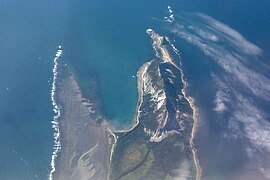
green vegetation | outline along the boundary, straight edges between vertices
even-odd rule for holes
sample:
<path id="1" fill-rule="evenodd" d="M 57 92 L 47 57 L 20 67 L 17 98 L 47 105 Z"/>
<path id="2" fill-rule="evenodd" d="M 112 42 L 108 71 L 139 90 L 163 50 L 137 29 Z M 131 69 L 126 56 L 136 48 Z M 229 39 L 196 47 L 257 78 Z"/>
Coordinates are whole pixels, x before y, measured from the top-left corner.
<path id="1" fill-rule="evenodd" d="M 117 143 L 113 156 L 112 160 L 111 173 L 111 179 L 115 180 L 118 179 L 124 180 L 149 179 L 165 179 L 174 175 L 171 173 L 178 168 L 183 159 L 190 159 L 192 162 L 192 155 L 190 149 L 188 145 L 187 139 L 178 134 L 171 135 L 160 142 L 150 142 L 148 137 L 143 131 L 143 127 L 141 122 L 136 129 L 130 132 L 121 134 Z"/>
<path id="2" fill-rule="evenodd" d="M 148 155 L 147 159 L 145 161 L 139 168 L 123 177 L 123 178 L 120 179 L 123 180 L 136 180 L 141 178 L 145 176 L 149 170 L 152 165 L 153 161 L 154 161 L 154 157 L 153 152 L 150 152 Z"/>
<path id="3" fill-rule="evenodd" d="M 144 87 L 147 91 L 144 92 L 140 109 L 139 124 L 131 131 L 124 133 L 117 133 L 118 138 L 112 158 L 111 166 L 110 179 L 115 180 L 135 180 L 139 179 L 144 180 L 144 179 L 151 180 L 171 179 L 175 176 L 175 172 L 179 170 L 181 162 L 188 160 L 193 164 L 193 156 L 191 151 L 189 142 L 191 131 L 192 123 L 193 122 L 186 118 L 182 125 L 184 125 L 181 130 L 177 130 L 158 142 L 151 142 L 150 139 L 159 127 L 159 123 L 160 116 L 165 116 L 168 112 L 165 105 L 156 110 L 156 103 L 151 96 L 152 91 L 159 91 L 165 88 L 163 79 L 160 73 L 160 66 L 157 61 L 153 61 L 148 69 L 146 83 L 150 87 Z M 190 113 L 186 102 L 182 101 L 174 101 L 178 94 L 181 94 L 181 88 L 175 92 L 169 93 L 170 98 L 168 98 L 174 108 L 179 108 L 181 111 Z M 189 171 L 195 175 L 195 169 L 191 167 Z M 150 133 L 145 133 L 143 129 L 150 130 Z"/>
<path id="4" fill-rule="evenodd" d="M 145 144 L 133 144 L 130 146 L 126 148 L 128 149 L 124 150 L 124 152 L 122 162 L 122 171 L 125 172 L 126 172 L 131 169 L 136 167 L 136 165 L 140 164 L 144 158 L 144 157 L 148 155 L 148 150 Z"/>

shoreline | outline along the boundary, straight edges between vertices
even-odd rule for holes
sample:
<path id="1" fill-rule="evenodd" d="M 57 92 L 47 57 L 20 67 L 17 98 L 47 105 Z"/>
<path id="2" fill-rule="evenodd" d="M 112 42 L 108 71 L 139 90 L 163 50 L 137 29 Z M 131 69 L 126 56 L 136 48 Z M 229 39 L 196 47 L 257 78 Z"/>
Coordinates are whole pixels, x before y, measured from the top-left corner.
<path id="1" fill-rule="evenodd" d="M 195 105 L 195 101 L 192 97 L 187 95 L 187 84 L 189 84 L 185 81 L 184 76 L 183 70 L 177 66 L 173 63 L 174 66 L 180 71 L 181 75 L 181 80 L 183 84 L 182 94 L 183 94 L 185 99 L 187 100 L 189 104 L 192 109 L 192 118 L 194 122 L 193 123 L 190 140 L 189 143 L 192 151 L 194 164 L 195 164 L 196 172 L 196 180 L 201 180 L 202 172 L 202 170 L 200 166 L 197 153 L 197 149 L 195 148 L 194 141 L 198 126 L 198 111 Z M 170 42 L 169 42 L 174 52 L 178 55 L 181 61 L 181 59 L 180 54 L 179 55 L 179 50 Z M 182 64 L 180 60 L 180 67 Z"/>
<path id="2" fill-rule="evenodd" d="M 181 90 L 182 95 L 186 102 L 187 106 L 189 109 L 190 120 L 187 122 L 189 125 L 187 133 L 185 137 L 185 142 L 187 142 L 188 154 L 189 163 L 191 164 L 189 172 L 192 173 L 192 177 L 197 180 L 200 180 L 202 172 L 197 155 L 197 151 L 195 147 L 194 141 L 198 125 L 198 114 L 197 109 L 195 105 L 194 99 L 190 96 L 188 96 L 188 92 L 187 88 L 188 84 L 185 79 L 183 70 L 180 68 L 182 67 L 181 58 L 178 65 L 172 55 L 169 49 L 163 43 L 164 38 L 168 39 L 164 39 L 169 42 L 169 45 L 180 59 L 179 51 L 174 47 L 167 37 L 161 36 L 153 31 L 152 29 L 148 29 L 147 32 L 151 37 L 153 42 L 152 44 L 154 49 L 156 53 L 156 57 L 154 60 L 147 62 L 141 66 L 137 73 L 137 88 L 139 96 L 137 105 L 136 110 L 136 115 L 132 122 L 132 127 L 128 129 L 122 130 L 116 130 L 111 133 L 124 133 L 133 131 L 137 132 L 136 131 L 135 127 L 137 127 L 140 122 L 141 118 L 141 108 L 144 104 L 143 103 L 144 99 L 143 99 L 146 92 L 144 92 L 148 86 L 144 83 L 150 80 L 147 77 L 148 71 L 150 66 L 153 61 L 158 61 L 159 64 L 167 63 L 172 65 L 178 72 L 177 76 L 178 76 L 177 80 L 183 84 L 179 90 L 179 95 Z M 161 134 L 157 134 L 159 131 L 159 126 L 156 133 L 153 137 L 157 139 L 153 142 L 161 142 L 165 138 L 173 134 L 178 133 L 178 131 L 172 130 Z M 118 151 L 117 146 L 120 142 L 115 141 L 115 145 L 114 143 L 111 150 L 110 162 L 111 160 L 111 163 L 114 157 L 114 153 Z M 114 136 L 117 141 L 118 136 Z M 151 143 L 151 139 L 146 141 Z M 125 145 L 119 146 L 121 147 Z"/>
<path id="3" fill-rule="evenodd" d="M 173 50 L 179 57 L 181 59 L 179 52 L 166 36 L 165 37 L 160 36 L 159 34 L 155 33 L 155 31 L 151 29 L 148 29 L 147 32 L 150 35 L 153 40 L 153 47 L 156 52 L 157 57 L 161 58 L 164 62 L 168 62 L 174 66 L 180 71 L 181 75 L 181 80 L 183 84 L 182 93 L 192 109 L 193 125 L 192 124 L 191 136 L 189 142 L 190 146 L 193 156 L 193 160 L 195 165 L 196 171 L 196 180 L 200 180 L 201 178 L 202 172 L 197 155 L 197 149 L 195 148 L 194 141 L 198 125 L 198 114 L 196 106 L 193 98 L 187 95 L 187 83 L 184 78 L 184 74 L 182 69 L 175 64 L 171 58 L 167 49 L 162 47 L 162 42 L 164 37 L 168 42 L 173 49 Z M 161 56 L 159 56 L 158 49 L 161 51 Z M 182 64 L 180 60 L 180 66 L 182 66 Z"/>
<path id="4" fill-rule="evenodd" d="M 112 132 L 107 122 L 100 116 L 99 112 L 95 106 L 93 99 L 89 99 L 83 96 L 82 90 L 77 83 L 76 75 L 63 62 L 58 60 L 60 56 L 58 53 L 54 62 L 54 85 L 52 89 L 53 104 L 57 106 L 62 115 L 54 116 L 52 123 L 55 130 L 54 136 L 55 140 L 55 145 L 53 149 L 53 154 L 51 163 L 52 167 L 49 177 L 49 180 L 56 179 L 81 179 L 88 177 L 101 179 L 109 177 L 109 165 L 110 167 L 109 155 L 115 136 Z"/>
<path id="5" fill-rule="evenodd" d="M 197 154 L 197 150 L 194 145 L 195 133 L 196 135 L 198 124 L 198 116 L 197 109 L 195 105 L 194 99 L 192 97 L 188 96 L 187 95 L 186 89 L 187 87 L 187 83 L 184 79 L 184 76 L 182 70 L 180 70 L 181 74 L 181 79 L 184 86 L 182 90 L 184 97 L 188 102 L 189 103 L 191 108 L 192 108 L 193 114 L 193 118 L 194 122 L 193 123 L 191 135 L 190 142 L 189 141 L 190 145 L 192 151 L 194 164 L 195 164 L 196 172 L 196 180 L 200 180 L 202 175 L 202 170 L 200 166 Z"/>
<path id="6" fill-rule="evenodd" d="M 143 101 L 143 88 L 144 76 L 148 68 L 152 61 L 147 61 L 149 62 L 144 63 L 139 69 L 137 73 L 137 83 L 138 97 L 138 101 L 137 103 L 135 117 L 133 118 L 131 127 L 129 129 L 117 130 L 112 130 L 113 133 L 124 133 L 132 131 L 138 125 L 140 121 L 139 122 L 140 111 L 141 113 L 140 109 Z"/>
<path id="7" fill-rule="evenodd" d="M 55 173 L 56 169 L 56 159 L 60 150 L 61 150 L 60 133 L 59 123 L 58 120 L 61 115 L 61 112 L 59 107 L 56 101 L 56 84 L 58 71 L 58 62 L 60 58 L 62 55 L 62 49 L 61 45 L 59 45 L 53 61 L 53 79 L 51 91 L 51 99 L 53 110 L 55 114 L 52 119 L 51 121 L 53 132 L 54 130 L 54 139 L 53 150 L 51 158 L 51 170 L 49 173 L 49 180 L 52 180 L 53 178 L 53 174 Z"/>
<path id="8" fill-rule="evenodd" d="M 105 120 L 106 125 L 107 123 L 108 130 L 113 137 L 114 141 L 111 145 L 110 152 L 109 163 L 110 165 L 108 169 L 110 170 L 108 171 L 111 172 L 111 167 L 112 159 L 116 145 L 117 145 L 117 137 L 115 133 L 126 133 L 131 131 L 139 125 L 140 121 L 139 119 L 140 115 L 140 110 L 143 100 L 143 78 L 148 68 L 151 61 L 143 64 L 140 68 L 137 73 L 137 86 L 138 94 L 139 96 L 136 108 L 136 114 L 132 122 L 132 125 L 130 129 L 118 130 L 111 130 L 107 121 Z M 109 172 L 108 177 L 110 176 L 110 173 Z"/>
<path id="9" fill-rule="evenodd" d="M 113 157 L 118 141 L 118 137 L 116 133 L 125 133 L 130 132 L 139 125 L 140 121 L 141 112 L 141 108 L 143 103 L 144 93 L 144 82 L 146 81 L 145 76 L 151 64 L 154 60 L 152 60 L 145 63 L 141 66 L 137 72 L 137 83 L 138 99 L 135 114 L 131 124 L 130 128 L 124 129 L 116 129 L 103 117 L 99 115 L 102 121 L 98 122 L 92 121 L 96 124 L 98 123 L 105 132 L 107 132 L 109 156 L 107 160 L 108 160 L 108 172 L 107 176 L 110 177 L 111 168 Z M 182 93 L 184 97 L 187 101 L 192 110 L 192 115 L 193 123 L 191 131 L 189 142 L 196 170 L 196 180 L 200 180 L 202 172 L 197 155 L 197 151 L 194 144 L 195 135 L 197 130 L 198 124 L 198 116 L 197 109 L 194 102 L 193 98 L 187 95 L 187 83 L 184 78 L 183 70 L 180 68 L 182 65 L 180 60 L 180 66 L 176 65 L 168 51 L 167 47 L 163 47 L 162 43 L 163 37 L 151 30 L 149 34 L 154 42 L 157 37 L 159 39 L 158 43 L 153 43 L 153 47 L 157 54 L 157 58 L 161 58 L 161 63 L 169 63 L 171 64 L 180 71 L 181 79 L 183 84 Z M 53 68 L 54 76 L 52 88 L 52 99 L 54 108 L 54 112 L 57 113 L 54 117 L 52 123 L 56 133 L 54 135 L 55 142 L 53 155 L 51 163 L 52 169 L 50 173 L 49 180 L 52 180 L 53 175 L 56 170 L 55 167 L 55 163 L 57 156 L 59 150 L 61 149 L 60 138 L 59 124 L 57 120 L 60 116 L 60 109 L 56 103 L 55 98 L 55 84 L 57 77 L 57 71 L 58 61 L 62 53 L 61 46 L 59 46 L 54 61 L 54 70 Z M 162 136 L 161 140 L 165 138 L 170 134 L 164 133 Z M 170 42 L 169 43 L 173 48 L 174 51 L 177 50 Z M 84 105 L 87 105 L 87 102 L 84 102 Z M 174 52 L 179 56 L 178 52 Z M 79 88 L 80 93 L 81 95 L 81 91 Z"/>
<path id="10" fill-rule="evenodd" d="M 162 38 L 151 29 L 148 29 L 147 32 L 151 37 L 153 41 L 157 38 L 158 42 L 153 42 L 153 47 L 156 53 L 156 57 L 160 58 L 176 67 L 180 72 L 181 76 L 181 80 L 183 84 L 182 93 L 184 97 L 187 101 L 192 110 L 192 115 L 193 123 L 190 136 L 189 143 L 192 152 L 193 160 L 195 166 L 196 172 L 196 180 L 201 180 L 202 172 L 198 158 L 197 151 L 195 147 L 194 141 L 196 134 L 198 126 L 198 114 L 196 106 L 193 98 L 187 95 L 187 83 L 184 78 L 184 74 L 182 69 L 180 68 L 182 65 L 181 60 L 180 63 L 180 67 L 176 65 L 171 58 L 167 49 L 163 49 L 162 44 Z M 114 151 L 114 149 L 117 143 L 117 138 L 118 138 L 115 133 L 126 133 L 131 131 L 135 128 L 137 127 L 140 122 L 140 119 L 139 121 L 141 111 L 140 110 L 143 100 L 143 88 L 144 76 L 149 66 L 152 62 L 153 60 L 145 63 L 141 66 L 137 73 L 137 80 L 138 100 L 136 108 L 136 114 L 132 121 L 132 126 L 128 129 L 111 130 L 109 127 L 111 125 L 105 120 L 106 123 L 108 123 L 108 129 L 110 129 L 110 132 L 114 138 L 114 142 L 112 145 L 110 155 L 110 164 L 111 162 Z M 170 46 L 172 47 L 174 52 L 180 57 L 178 49 L 176 49 L 174 45 L 169 41 Z M 163 134 L 164 138 L 166 138 L 168 134 Z M 160 49 L 161 57 L 159 55 L 159 51 Z M 167 41 L 170 39 L 166 39 Z"/>

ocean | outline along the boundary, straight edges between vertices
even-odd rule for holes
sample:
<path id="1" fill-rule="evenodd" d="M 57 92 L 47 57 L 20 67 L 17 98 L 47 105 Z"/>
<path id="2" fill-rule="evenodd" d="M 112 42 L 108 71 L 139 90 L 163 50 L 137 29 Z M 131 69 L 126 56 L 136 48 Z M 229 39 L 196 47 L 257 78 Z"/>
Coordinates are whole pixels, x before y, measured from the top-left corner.
<path id="1" fill-rule="evenodd" d="M 1 95 L 0 112 L 0 140 L 1 144 L 0 153 L 0 179 L 46 179 L 51 168 L 50 165 L 53 143 L 53 132 L 50 121 L 51 121 L 53 114 L 50 95 L 53 62 L 52 61 L 55 53 L 57 43 L 59 43 L 59 32 L 57 26 L 60 20 L 55 18 L 57 15 L 52 4 L 44 8 L 45 3 L 14 1 L 1 1 L 0 11 L 1 23 L 1 33 L 0 37 L 1 41 L 0 60 L 0 91 Z"/>
<path id="2" fill-rule="evenodd" d="M 89 79 L 94 79 L 97 92 L 97 98 L 103 115 L 111 125 L 118 129 L 128 128 L 131 124 L 136 109 L 137 95 L 136 73 L 141 65 L 155 57 L 150 38 L 146 31 L 150 27 L 160 34 L 168 36 L 180 52 L 185 77 L 189 85 L 189 95 L 194 97 L 196 105 L 199 111 L 199 126 L 195 142 L 202 168 L 206 167 L 203 177 L 209 179 L 241 179 L 239 172 L 243 172 L 247 174 L 249 170 L 254 168 L 250 163 L 257 163 L 259 170 L 249 175 L 266 178 L 270 165 L 260 157 L 269 155 L 269 129 L 263 127 L 269 126 L 269 110 L 270 48 L 270 3 L 263 0 L 259 2 L 254 0 L 218 1 L 168 1 L 99 1 L 95 0 L 87 2 L 71 0 L 43 1 L 39 0 L 11 1 L 2 0 L 0 4 L 0 126 L 0 179 L 48 179 L 51 168 L 51 161 L 54 143 L 54 130 L 51 123 L 54 115 L 51 99 L 51 93 L 53 78 L 53 61 L 59 45 L 63 51 L 61 59 L 70 65 L 73 69 L 81 87 L 88 87 Z M 251 132 L 265 132 L 258 137 Z M 225 59 L 221 58 L 227 55 L 232 55 Z M 239 158 L 236 162 L 234 154 Z M 170 15 L 174 18 L 169 22 Z"/>

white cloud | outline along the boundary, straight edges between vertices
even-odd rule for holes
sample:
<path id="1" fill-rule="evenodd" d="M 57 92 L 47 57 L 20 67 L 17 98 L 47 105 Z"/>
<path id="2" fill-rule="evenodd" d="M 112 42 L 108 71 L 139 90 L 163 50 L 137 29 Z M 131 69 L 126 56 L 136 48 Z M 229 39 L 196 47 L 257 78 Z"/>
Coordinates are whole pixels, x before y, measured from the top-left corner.
<path id="1" fill-rule="evenodd" d="M 223 136 L 225 138 L 230 138 L 242 140 L 243 147 L 250 162 L 245 165 L 245 173 L 249 172 L 258 175 L 260 177 L 270 178 L 268 171 L 270 168 L 269 158 L 270 152 L 270 114 L 261 108 L 262 104 L 256 104 L 262 102 L 269 106 L 270 98 L 270 79 L 264 75 L 269 71 L 269 67 L 261 67 L 266 69 L 260 69 L 251 65 L 251 61 L 259 59 L 262 55 L 262 50 L 257 46 L 250 42 L 238 32 L 227 25 L 218 21 L 213 18 L 201 13 L 184 14 L 182 17 L 176 17 L 176 20 L 170 30 L 174 34 L 199 48 L 202 52 L 216 63 L 220 68 L 217 73 L 216 68 L 211 75 L 215 83 L 216 91 L 213 110 L 219 113 L 227 112 L 224 121 L 227 121 L 228 125 L 225 129 Z M 239 174 L 240 179 L 244 177 L 243 174 Z M 260 164 L 260 170 L 255 168 Z"/>
<path id="2" fill-rule="evenodd" d="M 264 100 L 270 101 L 270 80 L 259 72 L 263 69 L 250 69 L 247 65 L 250 60 L 259 58 L 262 54 L 262 50 L 258 47 L 245 39 L 241 34 L 227 25 L 220 22 L 208 16 L 201 13 L 197 13 L 195 14 L 189 14 L 182 18 L 180 16 L 180 24 L 175 23 L 175 24 L 171 30 L 171 32 L 186 40 L 188 42 L 198 47 L 206 55 L 210 57 L 227 73 L 236 81 L 247 91 Z M 224 104 L 220 104 L 221 109 Z"/>
<path id="3" fill-rule="evenodd" d="M 217 102 L 221 100 L 218 99 L 216 103 L 216 107 L 213 109 L 218 112 L 222 112 L 226 110 L 227 110 L 227 109 L 226 105 L 222 102 Z"/>
<path id="4" fill-rule="evenodd" d="M 228 109 L 227 104 L 228 104 L 230 100 L 228 96 L 229 92 L 228 93 L 229 89 L 228 86 L 222 80 L 212 73 L 211 75 L 215 82 L 218 90 L 217 91 L 216 96 L 214 101 L 215 105 L 215 108 L 213 110 L 217 111 L 215 112 L 221 113 Z"/>
<path id="5" fill-rule="evenodd" d="M 205 24 L 206 22 L 206 26 L 215 33 L 219 34 L 221 36 L 231 43 L 234 48 L 237 48 L 247 54 L 254 55 L 261 55 L 262 51 L 260 48 L 248 41 L 238 32 L 227 25 L 218 21 L 215 19 L 202 13 L 197 13 L 196 15 L 202 19 Z"/>
<path id="6" fill-rule="evenodd" d="M 237 109 L 234 114 L 232 120 L 242 122 L 245 133 L 248 138 L 253 145 L 258 149 L 263 149 L 270 153 L 270 124 L 266 119 L 266 114 L 265 114 L 261 111 L 247 98 L 239 94 L 235 97 L 237 97 Z"/>
<path id="7" fill-rule="evenodd" d="M 191 169 L 191 165 L 190 164 L 187 160 L 185 160 L 181 161 L 181 163 L 179 169 L 174 171 L 173 174 L 174 172 L 175 176 L 173 179 L 178 180 L 187 180 L 192 178 L 192 174 L 190 170 Z"/>
<path id="8" fill-rule="evenodd" d="M 231 109 L 230 110 L 230 114 L 229 119 L 228 128 L 231 133 L 231 137 L 238 138 L 242 138 L 244 137 L 248 139 L 252 145 L 252 147 L 260 150 L 264 150 L 270 153 L 270 123 L 267 119 L 270 117 L 257 107 L 251 98 L 247 97 L 242 94 L 235 88 L 236 84 L 232 80 L 227 78 L 223 80 L 216 75 L 212 73 L 212 77 L 216 84 L 218 90 L 217 91 L 215 100 L 216 106 L 214 110 L 220 113 L 227 109 L 227 104 L 230 104 Z"/>

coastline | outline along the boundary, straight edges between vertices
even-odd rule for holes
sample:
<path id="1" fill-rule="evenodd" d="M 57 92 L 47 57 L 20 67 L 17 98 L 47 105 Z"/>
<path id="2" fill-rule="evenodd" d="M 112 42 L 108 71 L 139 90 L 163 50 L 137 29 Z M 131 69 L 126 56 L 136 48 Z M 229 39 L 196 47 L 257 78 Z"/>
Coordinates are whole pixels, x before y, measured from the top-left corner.
<path id="1" fill-rule="evenodd" d="M 194 121 L 191 134 L 190 142 L 189 142 L 190 144 L 193 156 L 194 163 L 196 168 L 196 180 L 200 180 L 202 175 L 202 170 L 199 163 L 197 152 L 197 150 L 194 145 L 194 141 L 198 126 L 198 116 L 197 109 L 195 105 L 194 99 L 192 97 L 188 96 L 187 95 L 187 90 L 186 92 L 187 87 L 187 83 L 184 79 L 184 76 L 181 68 L 181 79 L 184 86 L 182 90 L 184 97 L 189 103 L 193 111 L 193 119 Z"/>
<path id="2" fill-rule="evenodd" d="M 107 155 L 102 155 L 103 159 L 107 157 L 106 172 L 105 176 L 109 178 L 112 171 L 112 163 L 118 141 L 118 137 L 117 133 L 125 133 L 133 131 L 140 123 L 141 115 L 141 109 L 144 99 L 145 91 L 145 87 L 151 79 L 149 79 L 148 74 L 149 67 L 152 63 L 152 62 L 157 60 L 160 64 L 167 63 L 172 65 L 180 72 L 183 88 L 180 90 L 192 110 L 193 123 L 190 136 L 189 143 L 196 170 L 196 180 L 200 180 L 201 176 L 201 170 L 197 156 L 197 151 L 194 144 L 195 133 L 198 125 L 197 112 L 193 98 L 187 95 L 187 82 L 185 81 L 183 72 L 181 68 L 181 61 L 180 63 L 180 67 L 176 65 L 172 58 L 168 49 L 162 44 L 163 36 L 156 34 L 157 37 L 160 41 L 154 49 L 156 50 L 158 60 L 157 59 L 144 63 L 139 69 L 137 73 L 137 82 L 138 100 L 136 108 L 136 112 L 132 121 L 132 126 L 128 129 L 114 130 L 110 127 L 111 125 L 97 113 L 100 111 L 93 111 L 92 107 L 96 110 L 93 100 L 85 99 L 82 95 L 81 90 L 76 81 L 75 75 L 69 72 L 59 79 L 60 83 L 58 95 L 60 99 L 61 108 L 65 109 L 61 115 L 61 120 L 64 119 L 69 122 L 60 123 L 61 136 L 64 131 L 64 136 L 61 137 L 61 143 L 63 139 L 63 146 L 61 150 L 60 156 L 57 161 L 63 161 L 63 164 L 59 165 L 60 169 L 56 168 L 57 175 L 52 175 L 55 177 L 70 177 L 67 175 L 76 173 L 72 176 L 76 178 L 89 176 L 92 177 L 98 177 L 95 171 L 89 170 L 89 167 L 85 166 L 85 157 L 88 163 L 93 163 L 91 159 L 96 153 L 99 154 L 100 141 L 95 138 L 99 136 L 85 135 L 81 136 L 77 134 L 74 137 L 79 138 L 79 143 L 83 143 L 82 139 L 88 138 L 93 139 L 93 142 L 84 143 L 84 145 L 77 145 L 70 151 L 65 150 L 68 146 L 70 139 L 72 139 L 75 132 L 80 130 L 78 123 L 74 124 L 74 130 L 69 130 L 66 123 L 73 124 L 72 118 L 73 116 L 84 124 L 89 124 L 82 129 L 89 129 L 93 129 L 91 133 L 98 131 L 105 134 L 107 140 L 102 140 L 101 144 L 105 143 L 107 147 Z M 168 137 L 178 133 L 178 130 L 170 130 L 163 133 L 158 133 L 167 123 L 167 119 L 164 125 L 159 125 L 154 136 L 157 143 Z M 58 170 L 65 168 L 68 163 L 74 170 L 65 170 L 66 172 L 59 174 Z M 77 155 L 71 152 L 77 152 L 77 147 L 84 148 L 81 155 Z M 68 105 L 68 101 L 77 104 L 75 109 Z M 68 162 L 61 160 L 61 155 L 71 160 Z M 86 115 L 86 111 L 89 113 L 97 114 L 93 116 Z M 78 165 L 71 165 L 73 161 L 78 161 Z M 68 108 L 71 112 L 66 115 Z M 97 121 L 92 117 L 100 119 Z M 91 171 L 91 173 L 86 173 L 87 171 Z M 56 68 L 55 78 L 57 75 Z M 56 136 L 59 138 L 60 133 Z M 81 130 L 83 134 L 85 130 Z M 62 69 L 67 68 L 63 66 Z M 55 165 L 58 167 L 59 163 Z M 154 99 L 154 103 L 157 103 Z"/>
<path id="3" fill-rule="evenodd" d="M 109 162 L 110 165 L 108 169 L 111 173 L 111 167 L 112 169 L 111 162 L 112 164 L 112 159 L 117 142 L 117 137 L 115 133 L 126 133 L 131 131 L 138 126 L 140 122 L 139 118 L 141 110 L 140 112 L 140 110 L 143 100 L 143 82 L 142 80 L 144 75 L 147 70 L 150 63 L 151 62 L 146 62 L 146 63 L 142 65 L 139 69 L 137 73 L 137 82 L 138 98 L 139 96 L 136 108 L 136 112 L 135 117 L 132 122 L 133 125 L 132 125 L 130 129 L 122 130 L 112 130 L 108 127 L 109 132 L 110 132 L 113 137 L 114 141 L 115 142 L 111 143 Z M 108 175 L 109 178 L 110 174 L 110 172 Z M 105 121 L 106 123 L 108 122 L 106 121 Z M 107 126 L 109 126 L 108 123 Z"/>
<path id="4" fill-rule="evenodd" d="M 162 43 L 164 38 L 167 38 L 164 40 L 168 41 L 174 52 L 181 58 L 179 52 L 167 37 L 163 37 L 155 33 L 152 29 L 148 29 L 147 32 L 151 37 L 153 41 L 153 48 L 156 53 L 156 57 L 160 58 L 160 60 L 164 62 L 161 63 L 169 63 L 173 65 L 177 69 L 180 71 L 181 79 L 183 86 L 181 91 L 184 97 L 192 110 L 192 117 L 193 121 L 189 141 L 189 145 L 192 153 L 193 161 L 195 166 L 196 172 L 196 180 L 200 180 L 202 175 L 202 169 L 201 169 L 197 155 L 197 150 L 195 147 L 194 141 L 198 125 L 198 114 L 196 106 L 193 98 L 187 95 L 187 83 L 185 80 L 183 71 L 181 68 L 182 65 L 180 60 L 180 67 L 176 65 L 171 56 L 167 48 L 163 47 Z M 111 133 L 126 133 L 132 131 L 136 127 L 137 127 L 140 122 L 139 117 L 140 119 L 140 110 L 143 100 L 144 87 L 143 87 L 145 79 L 144 77 L 147 71 L 149 66 L 153 60 L 148 62 L 147 62 L 141 66 L 137 73 L 137 87 L 139 96 L 137 105 L 136 110 L 136 117 L 132 120 L 133 125 L 130 129 L 122 130 L 115 130 Z M 159 141 L 154 142 L 159 142 L 170 135 L 178 132 L 173 130 L 168 132 L 161 135 L 158 139 Z M 111 162 L 114 151 L 117 142 L 117 138 L 114 134 L 115 142 L 111 150 L 110 162 Z"/>
<path id="5" fill-rule="evenodd" d="M 82 91 L 77 83 L 75 75 L 63 61 L 59 61 L 58 66 L 56 81 L 55 101 L 61 110 L 61 115 L 57 119 L 58 127 L 59 131 L 58 138 L 61 143 L 61 148 L 55 157 L 55 167 L 51 174 L 51 179 L 87 179 L 91 178 L 98 179 L 106 179 L 109 173 L 109 159 L 110 139 L 112 134 L 107 124 L 100 116 L 95 106 L 95 100 L 83 97 Z"/>
<path id="6" fill-rule="evenodd" d="M 187 87 L 188 83 L 185 81 L 184 74 L 182 69 L 176 66 L 179 70 L 181 74 L 181 79 L 184 86 L 182 90 L 182 95 L 183 93 L 184 97 L 188 102 L 191 108 L 192 108 L 193 114 L 192 113 L 194 123 L 193 123 L 191 135 L 190 140 L 189 142 L 192 150 L 194 165 L 195 163 L 196 173 L 196 180 L 201 180 L 202 173 L 202 169 L 200 166 L 200 164 L 198 158 L 197 149 L 195 148 L 194 141 L 199 123 L 198 116 L 198 111 L 195 105 L 195 101 L 192 97 L 187 95 Z M 170 42 L 171 47 L 172 47 L 174 52 L 179 56 L 180 60 L 180 66 L 182 66 L 181 59 L 179 51 L 174 45 L 174 44 Z"/>
<path id="7" fill-rule="evenodd" d="M 153 40 L 153 47 L 156 52 L 157 57 L 158 57 L 164 61 L 169 63 L 176 67 L 180 72 L 181 74 L 181 80 L 183 84 L 182 93 L 192 109 L 193 124 L 192 128 L 191 135 L 189 142 L 192 152 L 193 156 L 193 160 L 195 165 L 196 171 L 196 180 L 200 180 L 202 175 L 202 169 L 201 169 L 197 155 L 197 149 L 195 148 L 194 141 L 196 133 L 198 126 L 198 114 L 196 106 L 193 98 L 187 95 L 187 83 L 184 78 L 184 74 L 182 69 L 180 68 L 182 66 L 181 59 L 179 52 L 179 50 L 170 42 L 169 38 L 160 36 L 161 35 L 156 34 L 153 29 L 148 29 L 147 32 L 151 37 Z M 162 45 L 163 38 L 165 38 L 169 43 L 175 53 L 179 56 L 180 60 L 180 67 L 177 66 L 173 61 L 170 56 L 168 50 L 163 48 Z M 159 49 L 161 53 L 158 52 L 158 48 Z"/>
<path id="8" fill-rule="evenodd" d="M 146 30 L 153 40 L 153 48 L 156 52 L 156 58 L 153 60 L 142 65 L 137 73 L 137 88 L 139 96 L 136 111 L 136 115 L 133 121 L 133 125 L 130 129 L 124 130 L 113 131 L 119 140 L 113 145 L 110 158 L 111 166 L 111 179 L 118 179 L 123 176 L 127 177 L 141 177 L 153 179 L 163 176 L 174 178 L 184 177 L 200 180 L 200 169 L 195 148 L 193 142 L 197 125 L 195 104 L 191 97 L 187 97 L 187 83 L 184 78 L 184 75 L 181 69 L 181 63 L 177 65 L 176 60 L 167 45 L 171 44 L 164 45 L 164 41 L 169 42 L 169 39 L 156 33 L 152 30 Z M 182 177 L 182 174 L 170 174 L 170 171 L 174 172 L 183 170 L 181 165 L 186 159 L 190 166 L 185 170 L 189 173 Z M 148 160 L 144 159 L 142 164 L 137 167 L 139 161 L 148 150 L 152 156 Z M 171 168 L 163 169 L 162 163 L 170 164 Z M 144 174 L 141 168 L 146 168 L 148 173 Z M 131 168 L 127 170 L 122 168 L 127 166 Z M 154 168 L 161 168 L 157 172 Z M 161 172 L 160 176 L 155 175 Z M 172 87 L 175 89 L 168 89 Z M 138 150 L 143 147 L 144 149 Z"/>
<path id="9" fill-rule="evenodd" d="M 143 100 L 143 88 L 144 76 L 148 68 L 152 61 L 150 61 L 145 63 L 139 68 L 139 69 L 137 73 L 137 83 L 138 97 L 138 101 L 137 103 L 135 116 L 132 121 L 132 124 L 130 129 L 116 130 L 114 130 L 111 132 L 116 133 L 123 133 L 132 131 L 139 123 L 140 110 Z"/>
<path id="10" fill-rule="evenodd" d="M 58 120 L 61 115 L 60 107 L 58 105 L 56 101 L 56 85 L 58 70 L 58 62 L 61 56 L 62 56 L 62 52 L 61 45 L 59 45 L 53 61 L 53 79 L 51 91 L 51 100 L 53 108 L 53 110 L 55 114 L 51 122 L 53 130 L 54 130 L 54 141 L 53 150 L 51 158 L 51 170 L 49 174 L 49 180 L 51 180 L 53 179 L 53 175 L 55 172 L 56 171 L 55 162 L 59 152 L 61 150 L 60 133 L 59 124 Z"/>

